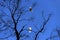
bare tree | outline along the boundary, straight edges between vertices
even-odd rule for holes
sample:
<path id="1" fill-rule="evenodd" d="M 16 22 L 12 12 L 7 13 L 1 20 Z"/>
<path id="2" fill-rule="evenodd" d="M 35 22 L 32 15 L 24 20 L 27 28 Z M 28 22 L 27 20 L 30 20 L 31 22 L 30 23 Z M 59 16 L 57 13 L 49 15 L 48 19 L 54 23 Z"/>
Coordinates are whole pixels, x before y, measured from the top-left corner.
<path id="1" fill-rule="evenodd" d="M 19 19 L 22 17 L 26 14 L 26 12 L 30 11 L 29 12 L 32 12 L 32 9 L 36 6 L 36 2 L 32 4 L 32 6 L 28 8 L 27 5 L 23 5 L 23 6 L 20 5 L 24 2 L 22 0 L 2 0 L 0 1 L 0 7 L 1 7 L 1 9 L 5 8 L 8 9 L 9 13 L 7 13 L 2 10 L 0 10 L 0 25 L 1 27 L 0 27 L 0 32 L 5 34 L 6 36 L 3 37 L 3 38 L 0 38 L 1 39 L 3 40 L 4 39 L 11 37 L 11 36 L 15 36 L 16 37 L 16 40 L 21 40 L 21 37 L 28 37 L 29 35 L 26 34 L 22 34 L 23 31 L 28 31 L 31 32 L 31 31 L 35 33 L 34 40 L 37 40 L 39 33 L 41 33 L 44 29 L 46 24 L 48 23 L 49 20 L 49 21 L 52 14 L 50 14 L 48 15 L 48 18 L 45 18 L 44 13 L 42 13 L 42 17 L 44 21 L 43 21 L 43 24 L 40 27 L 42 28 L 39 28 L 39 30 L 36 32 L 31 29 L 30 27 L 29 29 L 25 29 L 26 26 L 27 24 L 26 24 L 21 27 L 20 25 L 21 29 L 19 31 L 18 28 L 17 28 L 20 22 L 21 23 L 21 21 L 30 21 L 30 20 L 34 20 L 34 18 L 32 17 L 27 19 L 25 18 L 25 19 Z M 25 1 L 26 2 L 26 0 Z M 29 0 L 28 1 L 29 2 Z M 36 28 L 37 28 L 37 27 Z M 7 35 L 6 34 L 7 34 Z M 25 38 L 24 39 L 25 39 Z"/>
<path id="2" fill-rule="evenodd" d="M 25 5 L 21 6 L 21 4 L 24 2 L 21 0 L 1 0 L 0 3 L 0 8 L 4 8 L 8 9 L 9 13 L 7 13 L 0 9 L 0 32 L 5 34 L 6 35 L 7 33 L 7 36 L 5 36 L 2 38 L 0 38 L 1 39 L 3 40 L 4 39 L 8 38 L 12 36 L 16 36 L 16 40 L 21 40 L 21 37 L 25 37 L 23 36 L 28 37 L 28 35 L 26 34 L 22 34 L 22 33 L 24 30 L 29 31 L 27 29 L 23 29 L 25 28 L 27 24 L 23 25 L 21 29 L 18 31 L 17 27 L 19 26 L 17 26 L 19 22 L 20 24 L 20 21 L 26 21 L 27 20 L 28 21 L 33 19 L 35 18 L 30 17 L 32 18 L 26 19 L 20 19 L 21 17 L 25 15 L 26 12 L 30 11 L 31 12 L 33 7 L 35 7 L 36 3 L 33 3 L 31 7 L 27 9 L 27 5 Z M 8 34 L 7 32 L 8 30 Z M 25 1 L 26 3 L 26 0 Z"/>
<path id="3" fill-rule="evenodd" d="M 43 22 L 40 27 L 39 29 L 36 25 L 35 28 L 39 31 L 33 31 L 33 30 L 31 31 L 35 33 L 34 40 L 37 40 L 38 39 L 38 35 L 44 31 L 46 25 L 50 19 L 52 15 L 51 12 L 48 16 L 48 18 L 45 18 L 44 13 L 42 10 L 42 14 Z"/>

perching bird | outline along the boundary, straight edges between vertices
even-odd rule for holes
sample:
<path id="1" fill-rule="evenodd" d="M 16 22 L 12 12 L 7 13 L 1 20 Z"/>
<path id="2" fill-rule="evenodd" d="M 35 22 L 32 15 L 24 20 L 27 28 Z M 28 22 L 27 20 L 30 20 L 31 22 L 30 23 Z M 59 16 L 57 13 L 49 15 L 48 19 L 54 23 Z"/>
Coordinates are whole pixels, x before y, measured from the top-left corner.
<path id="1" fill-rule="evenodd" d="M 29 7 L 29 11 L 32 12 L 32 7 Z"/>
<path id="2" fill-rule="evenodd" d="M 31 27 L 28 28 L 29 32 L 30 34 L 32 30 L 32 28 Z"/>
<path id="3" fill-rule="evenodd" d="M 34 2 L 31 6 L 30 8 L 29 6 L 29 11 L 32 12 L 32 10 L 36 5 L 38 3 Z"/>

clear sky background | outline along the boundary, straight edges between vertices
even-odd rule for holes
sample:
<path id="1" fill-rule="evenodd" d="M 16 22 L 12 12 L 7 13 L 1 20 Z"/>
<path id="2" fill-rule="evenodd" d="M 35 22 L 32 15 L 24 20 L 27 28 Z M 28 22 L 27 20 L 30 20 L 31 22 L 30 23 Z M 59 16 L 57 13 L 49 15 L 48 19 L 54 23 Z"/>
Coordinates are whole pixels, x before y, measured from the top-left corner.
<path id="1" fill-rule="evenodd" d="M 49 16 L 47 15 L 51 13 L 52 15 L 51 19 L 49 21 L 45 27 L 45 31 L 42 33 L 40 33 L 37 40 L 46 40 L 46 37 L 47 39 L 50 35 L 52 31 L 55 32 L 53 31 L 56 27 L 57 25 L 59 28 L 60 24 L 60 0 L 29 0 L 31 1 L 25 4 L 29 7 L 26 8 L 29 8 L 32 4 L 32 3 L 36 2 L 38 4 L 33 8 L 32 12 L 27 12 L 26 15 L 22 16 L 21 19 L 33 17 L 35 18 L 34 21 L 24 21 L 20 23 L 19 24 L 17 28 L 18 28 L 18 30 L 22 27 L 18 27 L 23 25 L 26 24 L 27 24 L 26 28 L 32 27 L 30 28 L 33 28 L 31 29 L 35 31 L 39 30 L 39 26 L 40 28 L 42 21 L 43 23 L 43 20 L 41 14 L 43 10 L 44 12 L 45 18 L 47 18 Z M 31 33 L 23 31 L 25 32 L 22 33 L 25 33 L 29 35 L 30 35 L 30 37 L 23 40 L 34 40 L 34 33 L 32 31 Z M 15 37 L 14 36 L 7 39 L 3 39 L 6 40 L 15 40 Z M 4 11 L 9 15 L 10 15 L 8 10 L 5 8 Z M 59 38 L 54 38 L 56 39 L 52 39 L 55 40 L 60 40 Z M 38 26 L 38 29 L 35 28 L 35 24 L 37 28 Z M 0 32 L 0 37 L 2 37 L 1 33 Z M 22 6 L 24 6 L 24 3 L 22 3 Z M 53 34 L 55 34 L 54 32 Z M 28 3 L 29 3 L 29 4 L 28 5 Z M 7 11 L 6 12 L 6 10 L 7 10 Z"/>

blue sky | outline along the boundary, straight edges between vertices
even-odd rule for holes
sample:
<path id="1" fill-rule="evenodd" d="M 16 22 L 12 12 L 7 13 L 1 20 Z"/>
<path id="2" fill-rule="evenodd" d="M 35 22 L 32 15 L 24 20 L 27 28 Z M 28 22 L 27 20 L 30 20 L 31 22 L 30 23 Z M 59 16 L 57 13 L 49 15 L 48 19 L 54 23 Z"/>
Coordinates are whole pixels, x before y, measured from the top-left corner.
<path id="1" fill-rule="evenodd" d="M 22 27 L 19 27 L 19 26 L 23 26 L 24 24 L 27 24 L 26 28 L 31 27 L 33 31 L 34 30 L 34 31 L 38 31 L 39 30 L 39 28 L 41 25 L 43 21 L 43 19 L 41 15 L 42 11 L 44 11 L 44 14 L 46 19 L 47 18 L 49 13 L 51 13 L 52 15 L 51 19 L 49 21 L 45 27 L 45 31 L 42 33 L 40 33 L 37 40 L 46 40 L 46 38 L 48 38 L 53 30 L 56 28 L 57 25 L 59 27 L 60 26 L 60 0 L 30 0 L 30 2 L 28 2 L 26 4 L 28 6 L 27 9 L 32 5 L 32 3 L 37 2 L 37 5 L 33 8 L 32 12 L 30 12 L 28 11 L 28 12 L 26 12 L 26 14 L 22 16 L 21 19 L 24 19 L 24 18 L 30 18 L 30 17 L 34 17 L 35 19 L 34 21 L 23 21 L 20 23 L 18 24 L 18 27 L 17 26 L 18 30 Z M 26 38 L 26 40 L 35 40 L 33 39 L 34 38 L 34 33 L 32 32 L 30 34 L 29 32 L 25 32 L 25 31 L 23 33 L 26 33 L 27 34 L 30 35 L 30 38 Z M 6 12 L 8 15 L 10 15 L 8 9 L 4 8 L 4 12 Z M 11 37 L 7 39 L 6 40 L 15 40 L 15 37 L 13 36 L 13 38 Z M 52 40 L 60 40 L 59 38 L 57 38 Z M 38 29 L 35 28 L 35 25 L 36 25 L 36 27 L 38 27 Z M 23 5 L 24 3 L 22 3 L 22 6 L 25 6 Z M 0 32 L 0 37 L 2 37 Z M 28 4 L 28 3 L 30 3 Z M 7 11 L 6 11 L 7 10 Z M 56 33 L 56 32 L 55 32 Z M 5 40 L 5 39 L 4 40 Z M 25 40 L 25 39 L 24 40 Z"/>

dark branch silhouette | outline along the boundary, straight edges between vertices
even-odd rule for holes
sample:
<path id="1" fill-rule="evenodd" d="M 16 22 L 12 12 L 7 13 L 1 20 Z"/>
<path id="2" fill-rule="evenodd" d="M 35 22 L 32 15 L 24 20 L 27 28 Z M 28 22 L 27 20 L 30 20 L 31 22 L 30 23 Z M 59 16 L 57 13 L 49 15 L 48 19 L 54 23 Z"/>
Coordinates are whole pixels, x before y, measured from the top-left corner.
<path id="1" fill-rule="evenodd" d="M 49 14 L 47 19 L 45 19 L 44 13 L 42 13 L 42 17 L 44 20 L 42 26 L 41 25 L 42 29 L 41 27 L 35 34 L 35 36 L 34 40 L 37 40 L 39 33 L 40 33 L 44 30 L 45 26 L 48 22 L 50 19 L 52 14 Z"/>
<path id="2" fill-rule="evenodd" d="M 26 21 L 26 20 L 29 21 L 29 20 L 35 19 L 31 17 L 31 18 L 28 18 L 28 19 L 22 19 L 20 20 L 20 19 L 23 15 L 25 15 L 26 12 L 28 12 L 28 11 L 31 12 L 32 11 L 32 8 L 34 8 L 36 4 L 36 3 L 33 3 L 30 9 L 30 8 L 26 10 L 26 7 L 28 7 L 26 5 L 25 6 L 23 5 L 23 6 L 20 5 L 22 3 L 22 0 L 2 0 L 0 1 L 0 7 L 2 7 L 8 9 L 9 12 L 11 13 L 8 13 L 9 15 L 7 15 L 7 13 L 4 12 L 3 10 L 0 10 L 2 12 L 0 13 L 0 20 L 1 22 L 0 22 L 1 25 L 0 25 L 1 27 L 0 27 L 0 32 L 2 32 L 5 33 L 5 31 L 8 31 L 8 30 L 11 31 L 12 30 L 12 33 L 11 32 L 9 33 L 10 34 L 2 38 L 0 38 L 1 39 L 3 40 L 8 38 L 11 37 L 13 35 L 16 36 L 16 40 L 21 40 L 21 37 L 28 37 L 28 35 L 27 34 L 21 34 L 25 30 L 28 31 L 30 30 L 24 29 L 26 27 L 27 24 L 23 25 L 23 27 L 21 28 L 21 30 L 18 31 L 17 27 L 18 23 L 20 23 L 20 21 Z M 8 17 L 6 19 L 3 18 Z M 32 7 L 33 5 L 34 7 Z M 9 18 L 9 19 L 8 19 Z M 8 20 L 7 19 L 8 19 Z"/>
<path id="3" fill-rule="evenodd" d="M 32 12 L 33 8 L 38 4 L 35 2 L 28 8 L 27 5 L 23 5 L 23 6 L 21 6 L 21 3 L 23 3 L 23 1 L 22 0 L 2 0 L 2 1 L 0 1 L 0 7 L 5 8 L 9 11 L 9 13 L 6 13 L 6 12 L 5 13 L 3 9 L 0 9 L 1 12 L 0 12 L 0 31 L 2 33 L 5 35 L 5 34 L 8 34 L 2 38 L 0 38 L 1 39 L 3 40 L 8 38 L 12 36 L 15 36 L 16 37 L 16 40 L 21 40 L 22 39 L 23 40 L 23 37 L 24 37 L 24 40 L 26 37 L 29 37 L 29 35 L 22 33 L 23 31 L 31 31 L 35 33 L 34 40 L 37 40 L 39 33 L 43 32 L 45 27 L 49 20 L 50 20 L 52 14 L 50 14 L 48 15 L 48 18 L 45 18 L 44 13 L 42 13 L 42 17 L 44 21 L 43 22 L 42 25 L 40 26 L 41 28 L 37 28 L 36 25 L 35 28 L 38 30 L 37 32 L 36 31 L 34 31 L 32 29 L 25 29 L 25 27 L 27 26 L 27 24 L 23 25 L 22 27 L 20 26 L 21 29 L 19 31 L 17 27 L 18 27 L 18 22 L 20 25 L 21 21 L 33 21 L 35 18 L 31 17 L 30 18 L 19 19 L 22 17 L 26 14 L 26 12 Z M 27 2 L 26 0 L 24 1 Z M 28 1 L 29 1 L 29 0 Z M 39 30 L 38 29 L 39 29 Z"/>

